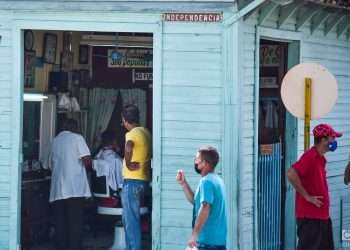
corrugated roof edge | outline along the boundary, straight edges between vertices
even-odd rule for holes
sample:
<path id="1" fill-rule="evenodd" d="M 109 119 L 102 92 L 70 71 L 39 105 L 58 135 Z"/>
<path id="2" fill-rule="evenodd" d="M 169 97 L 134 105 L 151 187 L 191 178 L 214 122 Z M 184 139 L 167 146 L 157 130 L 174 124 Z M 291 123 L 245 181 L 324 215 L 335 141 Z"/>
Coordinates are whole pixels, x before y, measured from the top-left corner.
<path id="1" fill-rule="evenodd" d="M 304 0 L 307 2 L 323 5 L 323 6 L 328 7 L 342 9 L 350 10 L 350 1 L 348 0 Z"/>

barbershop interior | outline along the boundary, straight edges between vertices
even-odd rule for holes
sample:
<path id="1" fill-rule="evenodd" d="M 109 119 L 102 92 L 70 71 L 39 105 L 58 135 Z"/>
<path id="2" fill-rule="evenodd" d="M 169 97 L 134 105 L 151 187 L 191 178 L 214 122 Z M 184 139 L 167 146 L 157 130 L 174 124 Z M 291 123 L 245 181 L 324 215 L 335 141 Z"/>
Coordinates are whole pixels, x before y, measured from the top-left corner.
<path id="1" fill-rule="evenodd" d="M 67 118 L 72 118 L 79 122 L 79 133 L 85 138 L 93 160 L 101 146 L 101 134 L 107 130 L 115 132 L 118 148 L 117 153 L 123 160 L 126 129 L 122 125 L 121 111 L 125 105 L 134 104 L 138 107 L 140 116 L 140 125 L 147 128 L 152 133 L 152 94 L 153 38 L 151 33 L 125 33 L 29 30 L 25 30 L 23 38 L 24 45 L 23 68 L 24 95 L 23 100 L 23 135 L 22 147 L 23 159 L 21 185 L 21 250 L 53 250 L 56 230 L 49 198 L 51 175 L 49 164 L 50 146 L 55 136 L 62 131 L 63 121 Z M 123 209 L 118 192 L 111 192 L 106 178 L 96 180 L 95 170 L 88 170 L 87 174 L 91 191 L 93 197 L 85 199 L 82 239 L 82 244 L 85 250 L 116 249 L 125 245 L 121 213 Z M 151 232 L 152 190 L 150 181 L 150 187 L 147 191 L 141 205 L 142 250 L 151 249 Z"/>

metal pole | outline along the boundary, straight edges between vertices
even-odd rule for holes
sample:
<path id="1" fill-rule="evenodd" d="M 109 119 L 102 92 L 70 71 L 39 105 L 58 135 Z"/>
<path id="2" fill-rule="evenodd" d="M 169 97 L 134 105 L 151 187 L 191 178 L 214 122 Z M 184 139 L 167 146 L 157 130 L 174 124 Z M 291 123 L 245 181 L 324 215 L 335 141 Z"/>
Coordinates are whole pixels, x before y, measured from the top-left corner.
<path id="1" fill-rule="evenodd" d="M 311 111 L 311 104 L 312 90 L 311 92 L 312 86 L 312 79 L 310 78 L 305 78 L 305 108 L 304 127 L 304 151 L 306 151 L 309 149 L 310 145 L 310 129 Z"/>

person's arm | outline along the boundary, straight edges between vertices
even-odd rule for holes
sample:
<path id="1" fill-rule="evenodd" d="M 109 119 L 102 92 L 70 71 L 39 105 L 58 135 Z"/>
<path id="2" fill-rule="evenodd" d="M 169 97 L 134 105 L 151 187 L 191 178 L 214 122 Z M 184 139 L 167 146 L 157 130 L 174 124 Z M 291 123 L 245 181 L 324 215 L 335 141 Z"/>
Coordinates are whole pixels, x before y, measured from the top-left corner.
<path id="1" fill-rule="evenodd" d="M 302 184 L 299 176 L 297 171 L 292 167 L 288 170 L 287 175 L 289 181 L 298 193 L 307 201 L 313 204 L 317 207 L 319 208 L 320 207 L 324 204 L 323 203 L 320 199 L 324 198 L 322 197 L 324 196 L 310 196 L 305 189 Z"/>
<path id="2" fill-rule="evenodd" d="M 194 193 L 189 185 L 185 179 L 185 182 L 181 185 L 185 194 L 186 197 L 188 201 L 192 204 L 194 204 Z"/>
<path id="3" fill-rule="evenodd" d="M 80 135 L 79 135 L 75 137 L 75 144 L 77 152 L 78 157 L 82 162 L 85 168 L 87 169 L 91 169 L 92 167 L 92 163 L 91 154 L 89 149 L 84 138 Z"/>
<path id="4" fill-rule="evenodd" d="M 91 169 L 92 167 L 92 160 L 90 155 L 86 155 L 88 156 L 83 156 L 81 159 L 82 162 L 86 169 Z"/>
<path id="5" fill-rule="evenodd" d="M 132 156 L 133 155 L 134 143 L 132 140 L 128 140 L 125 145 L 125 160 L 127 168 L 131 171 L 138 170 L 140 167 L 139 163 L 135 162 L 131 162 Z"/>
<path id="6" fill-rule="evenodd" d="M 183 170 L 179 170 L 177 174 L 176 178 L 178 182 L 181 186 L 183 190 L 188 201 L 192 204 L 194 204 L 194 194 L 191 188 L 187 182 L 184 174 Z"/>
<path id="7" fill-rule="evenodd" d="M 206 222 L 208 218 L 211 206 L 208 203 L 204 202 L 201 205 L 199 212 L 192 234 L 191 238 L 188 243 L 189 247 L 194 248 L 196 245 L 198 235 L 201 230 L 203 226 Z"/>
<path id="8" fill-rule="evenodd" d="M 47 169 L 51 170 L 52 172 L 53 168 L 52 153 L 52 152 L 51 150 L 48 156 L 47 165 Z"/>

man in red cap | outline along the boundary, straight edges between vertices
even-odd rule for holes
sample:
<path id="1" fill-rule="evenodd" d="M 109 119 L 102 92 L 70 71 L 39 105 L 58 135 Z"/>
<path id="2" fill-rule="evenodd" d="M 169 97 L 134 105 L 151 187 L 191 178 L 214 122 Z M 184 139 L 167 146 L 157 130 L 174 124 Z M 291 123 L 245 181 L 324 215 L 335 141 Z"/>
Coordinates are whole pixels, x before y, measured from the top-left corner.
<path id="1" fill-rule="evenodd" d="M 299 160 L 288 170 L 287 176 L 289 181 L 294 187 L 296 191 L 296 202 L 295 206 L 296 210 L 297 227 L 298 243 L 297 250 L 333 250 L 334 246 L 331 220 L 329 214 L 329 209 L 330 205 L 327 179 L 326 174 L 326 164 L 325 153 L 335 151 L 337 147 L 337 142 L 335 139 L 343 135 L 335 131 L 329 124 L 319 124 L 313 129 L 314 141 L 314 146 L 303 154 Z"/>

